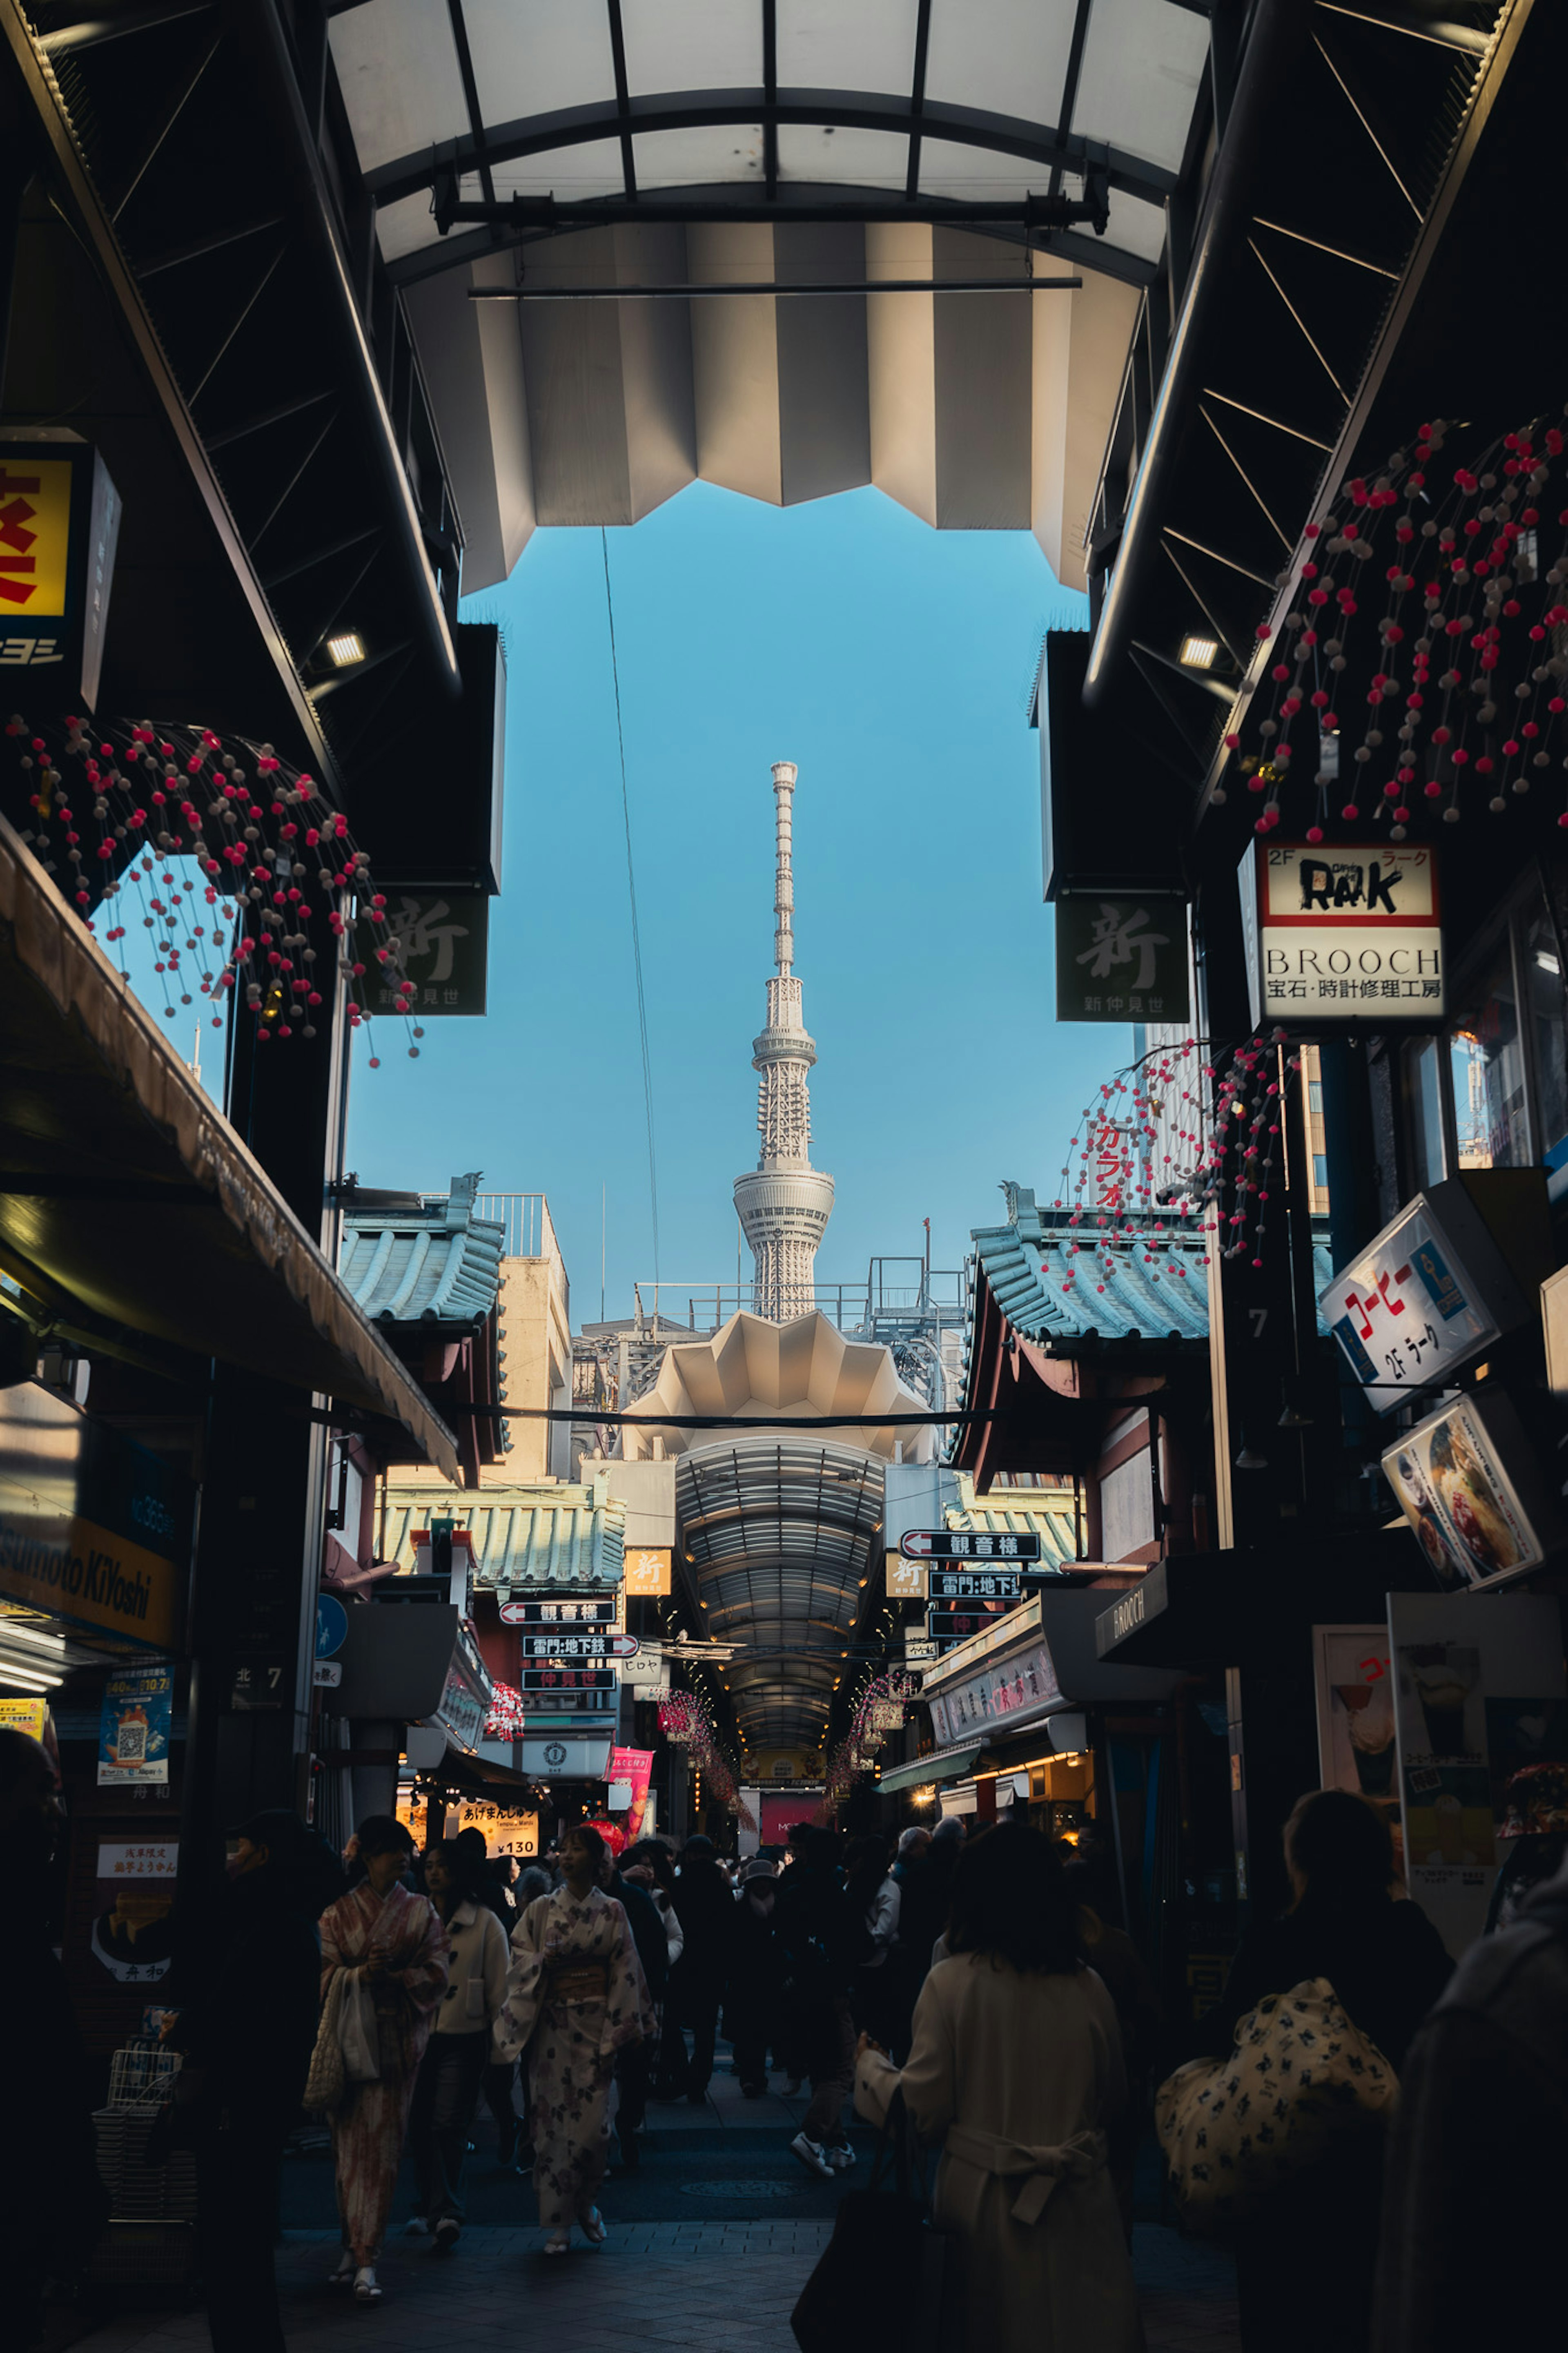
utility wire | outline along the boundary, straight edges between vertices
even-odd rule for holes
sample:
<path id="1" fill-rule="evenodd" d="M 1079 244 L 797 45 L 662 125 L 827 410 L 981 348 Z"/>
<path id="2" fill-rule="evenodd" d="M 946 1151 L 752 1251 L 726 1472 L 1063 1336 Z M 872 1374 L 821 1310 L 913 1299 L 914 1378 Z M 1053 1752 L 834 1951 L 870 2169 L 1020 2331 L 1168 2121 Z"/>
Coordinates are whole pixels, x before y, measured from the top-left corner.
<path id="1" fill-rule="evenodd" d="M 601 535 L 618 746 L 637 998 L 645 1099 L 655 1282 L 658 1282 L 659 1249 L 652 1074 L 637 900 L 622 710 L 606 532 L 602 525 Z"/>

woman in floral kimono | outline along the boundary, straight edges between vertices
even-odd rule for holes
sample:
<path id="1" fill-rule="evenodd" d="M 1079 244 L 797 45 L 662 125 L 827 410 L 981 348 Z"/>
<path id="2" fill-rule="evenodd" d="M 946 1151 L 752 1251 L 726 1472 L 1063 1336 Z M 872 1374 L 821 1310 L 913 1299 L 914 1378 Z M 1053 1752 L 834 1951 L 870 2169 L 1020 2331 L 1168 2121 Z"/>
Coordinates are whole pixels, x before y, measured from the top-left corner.
<path id="1" fill-rule="evenodd" d="M 366 1876 L 321 1915 L 323 1998 L 341 1971 L 373 1989 L 380 2078 L 350 2084 L 331 2122 L 343 2251 L 332 2283 L 352 2285 L 357 2301 L 373 2305 L 382 2297 L 374 2269 L 393 2199 L 416 2073 L 447 1978 L 447 1935 L 434 1905 L 398 1883 L 412 1856 L 413 1842 L 403 1824 L 390 1817 L 371 1817 L 359 1827 L 356 1848 Z"/>
<path id="2" fill-rule="evenodd" d="M 503 2062 L 528 2045 L 534 2172 L 542 2221 L 551 2233 L 544 2253 L 560 2256 L 568 2251 L 574 2221 L 593 2246 L 603 2245 L 607 2232 L 593 2199 L 605 2170 L 609 2143 L 609 2098 L 617 2052 L 653 2033 L 653 2010 L 625 1909 L 597 1885 L 605 1853 L 605 1842 L 595 1831 L 584 1827 L 568 1831 L 559 1849 L 564 1885 L 528 1905 L 514 1933 L 506 2002 L 495 2029 L 496 2055 Z"/>

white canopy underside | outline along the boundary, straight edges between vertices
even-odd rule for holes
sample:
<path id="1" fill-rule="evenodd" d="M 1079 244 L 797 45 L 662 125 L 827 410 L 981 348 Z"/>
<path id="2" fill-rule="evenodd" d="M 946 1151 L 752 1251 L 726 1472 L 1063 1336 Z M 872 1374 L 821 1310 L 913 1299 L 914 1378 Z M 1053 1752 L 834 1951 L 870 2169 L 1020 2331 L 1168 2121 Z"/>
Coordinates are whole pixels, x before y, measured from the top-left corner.
<path id="1" fill-rule="evenodd" d="M 938 528 L 1033 529 L 1063 582 L 1083 585 L 1083 539 L 1144 283 L 1164 250 L 1164 206 L 1186 156 L 1209 44 L 1205 14 L 1178 0 L 351 0 L 331 11 L 332 56 L 386 259 L 402 282 L 460 512 L 468 591 L 505 578 L 536 524 L 629 523 L 698 478 L 780 504 L 872 482 Z M 789 206 L 812 198 L 1002 201 L 1081 192 L 1087 162 L 1110 169 L 1110 225 L 1031 257 L 1036 276 L 1083 275 L 1080 291 L 1047 294 L 888 294 L 613 303 L 469 301 L 473 286 L 821 281 L 1021 276 L 1031 264 L 1020 242 L 925 222 L 790 224 Z M 596 227 L 498 247 L 468 224 L 440 237 L 430 201 L 436 173 L 455 174 L 460 201 L 554 197 L 557 205 L 690 195 L 694 206 L 753 194 L 778 203 L 780 222 Z"/>

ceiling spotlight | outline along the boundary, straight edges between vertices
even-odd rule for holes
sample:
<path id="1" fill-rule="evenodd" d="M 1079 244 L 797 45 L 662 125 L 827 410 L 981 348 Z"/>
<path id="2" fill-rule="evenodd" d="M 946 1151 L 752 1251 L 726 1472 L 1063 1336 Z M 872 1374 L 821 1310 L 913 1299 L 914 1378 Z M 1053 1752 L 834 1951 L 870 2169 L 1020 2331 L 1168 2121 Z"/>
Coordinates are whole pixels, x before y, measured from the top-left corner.
<path id="1" fill-rule="evenodd" d="M 1183 640 L 1178 659 L 1182 666 L 1206 671 L 1213 667 L 1219 650 L 1216 640 L 1189 634 Z"/>
<path id="2" fill-rule="evenodd" d="M 363 640 L 356 632 L 345 631 L 329 638 L 326 649 L 334 666 L 341 669 L 356 665 L 365 659 L 365 650 Z"/>

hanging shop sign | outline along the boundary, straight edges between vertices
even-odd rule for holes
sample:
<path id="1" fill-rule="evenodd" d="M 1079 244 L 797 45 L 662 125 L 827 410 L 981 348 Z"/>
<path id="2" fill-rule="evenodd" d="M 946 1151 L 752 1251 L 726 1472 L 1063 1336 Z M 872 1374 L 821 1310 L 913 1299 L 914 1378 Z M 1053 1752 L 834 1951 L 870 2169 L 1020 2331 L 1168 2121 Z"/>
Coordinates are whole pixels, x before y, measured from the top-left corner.
<path id="1" fill-rule="evenodd" d="M 1032 1717 L 1066 1704 L 1047 1642 L 1039 1638 L 1021 1652 L 1007 1659 L 977 1664 L 973 1672 L 938 1694 L 928 1694 L 932 1729 L 938 1746 L 946 1746 L 973 1735 Z"/>
<path id="2" fill-rule="evenodd" d="M 647 1806 L 655 1752 L 616 1746 L 611 1752 L 606 1770 L 610 1786 L 607 1810 L 625 1812 L 625 1834 L 629 1844 L 640 1836 Z M 624 1790 L 626 1794 L 617 1801 L 618 1793 Z"/>
<path id="3" fill-rule="evenodd" d="M 1375 1410 L 1387 1414 L 1407 1402 L 1411 1392 L 1440 1386 L 1527 1317 L 1529 1308 L 1460 1179 L 1452 1177 L 1415 1197 L 1351 1265 L 1336 1274 L 1319 1296 L 1325 1320 Z"/>
<path id="4" fill-rule="evenodd" d="M 386 982 L 376 992 L 373 1010 L 409 1010 L 417 1019 L 484 1015 L 487 1008 L 489 897 L 479 892 L 415 893 L 394 888 L 386 892 L 386 931 L 400 956 L 399 973 L 413 993 Z"/>
<path id="5" fill-rule="evenodd" d="M 617 1685 L 618 1678 L 614 1668 L 590 1668 L 562 1666 L 526 1667 L 521 1671 L 520 1686 L 525 1694 L 531 1691 L 573 1691 L 582 1693 L 613 1693 Z"/>
<path id="6" fill-rule="evenodd" d="M 1443 947 L 1436 859 L 1432 849 L 1392 844 L 1309 845 L 1258 841 L 1249 845 L 1238 874 L 1253 1025 L 1270 1019 L 1313 1025 L 1437 1023 L 1446 1011 Z"/>
<path id="7" fill-rule="evenodd" d="M 629 1597 L 668 1597 L 672 1591 L 672 1556 L 670 1548 L 627 1546 L 624 1556 L 624 1589 Z"/>
<path id="8" fill-rule="evenodd" d="M 191 1486 L 161 1460 L 35 1382 L 0 1389 L 0 1595 L 79 1630 L 85 1639 L 111 1652 L 169 1651 L 179 1647 L 191 1512 Z"/>
<path id="9" fill-rule="evenodd" d="M 1113 897 L 1098 893 L 1058 898 L 1054 905 L 1058 1021 L 1183 1021 L 1189 1012 L 1186 902 L 1180 895 L 1139 893 Z"/>
<path id="10" fill-rule="evenodd" d="M 1544 1765 L 1568 1774 L 1568 1707 L 1565 1704 L 1558 1607 L 1554 1597 L 1389 1594 L 1388 1630 L 1394 1679 L 1394 1709 L 1405 1878 L 1456 1959 L 1483 1931 L 1505 1844 L 1515 1833 L 1508 1817 L 1521 1777 L 1538 1779 Z"/>
<path id="11" fill-rule="evenodd" d="M 632 1687 L 637 1699 L 653 1699 L 667 1695 L 670 1688 L 670 1666 L 663 1643 L 642 1641 L 636 1654 L 624 1662 L 621 1670 L 622 1680 Z"/>
<path id="12" fill-rule="evenodd" d="M 1405 1433 L 1382 1455 L 1382 1467 L 1437 1578 L 1450 1588 L 1497 1586 L 1512 1580 L 1539 1566 L 1568 1540 L 1568 1531 L 1513 1407 L 1505 1394 L 1488 1388 L 1450 1401 Z"/>
<path id="13" fill-rule="evenodd" d="M 539 1814 L 477 1799 L 462 1799 L 457 1808 L 459 1829 L 477 1828 L 485 1838 L 487 1855 L 493 1859 L 513 1856 L 523 1862 L 537 1857 L 539 1851 Z"/>
<path id="14" fill-rule="evenodd" d="M 889 1601 L 928 1599 L 928 1569 L 923 1563 L 889 1551 L 885 1561 L 886 1588 Z"/>
<path id="15" fill-rule="evenodd" d="M 562 1630 L 531 1630 L 520 1637 L 520 1654 L 524 1661 L 603 1661 L 615 1654 L 616 1635 L 610 1630 L 592 1630 L 581 1632 Z"/>
<path id="16" fill-rule="evenodd" d="M 96 1958 L 113 1978 L 123 1984 L 154 1982 L 166 1976 L 172 1962 L 172 1921 L 179 1848 L 175 1841 L 126 1840 L 101 1842 L 98 1845 L 94 1916 L 89 1946 Z"/>
<path id="17" fill-rule="evenodd" d="M 97 1780 L 99 1786 L 168 1784 L 173 1700 L 173 1669 L 167 1664 L 125 1670 L 110 1676 L 101 1700 Z"/>
<path id="18" fill-rule="evenodd" d="M 0 439 L 0 670 L 29 672 L 48 684 L 50 702 L 64 710 L 81 703 L 92 711 L 98 702 L 104 638 L 122 505 L 99 451 L 73 435 L 26 441 Z"/>
<path id="19" fill-rule="evenodd" d="M 445 1732 L 451 1745 L 472 1754 L 483 1739 L 493 1694 L 493 1684 L 470 1628 L 460 1623 L 440 1704 L 431 1722 Z"/>
<path id="20" fill-rule="evenodd" d="M 1040 1558 L 1041 1540 L 1038 1534 L 943 1529 L 938 1530 L 911 1530 L 900 1537 L 900 1551 L 905 1557 L 926 1563 L 1035 1562 Z"/>
<path id="21" fill-rule="evenodd" d="M 521 1770 L 528 1776 L 549 1781 L 572 1780 L 602 1780 L 605 1777 L 612 1747 L 611 1733 L 588 1730 L 582 1732 L 561 1731 L 526 1739 L 522 1745 Z"/>
<path id="22" fill-rule="evenodd" d="M 1016 1570 L 933 1568 L 928 1572 L 929 1600 L 992 1600 L 1016 1601 L 1023 1597 L 1023 1579 Z"/>
<path id="23" fill-rule="evenodd" d="M 537 1628 L 558 1627 L 614 1627 L 617 1617 L 617 1603 L 614 1598 L 563 1599 L 535 1597 L 508 1599 L 500 1603 L 499 1615 L 504 1624 Z"/>

